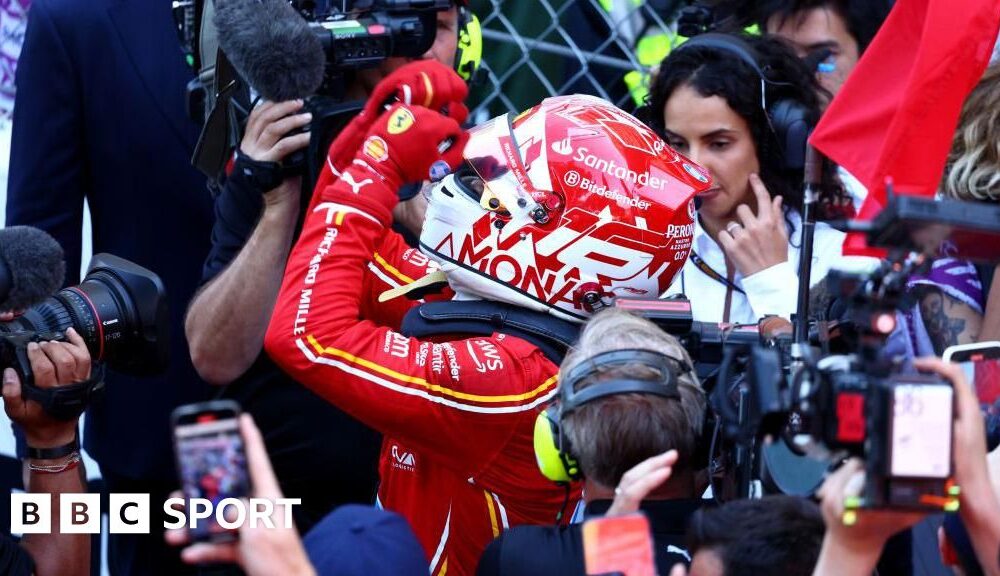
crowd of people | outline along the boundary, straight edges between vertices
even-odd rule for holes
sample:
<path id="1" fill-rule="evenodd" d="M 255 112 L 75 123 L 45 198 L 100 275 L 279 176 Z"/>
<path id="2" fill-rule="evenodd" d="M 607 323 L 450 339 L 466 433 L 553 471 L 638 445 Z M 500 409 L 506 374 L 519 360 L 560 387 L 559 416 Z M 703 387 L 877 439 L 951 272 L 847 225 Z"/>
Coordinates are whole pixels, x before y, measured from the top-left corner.
<path id="1" fill-rule="evenodd" d="M 527 110 L 469 126 L 468 85 L 454 70 L 472 6 L 461 0 L 438 12 L 435 42 L 422 58 L 387 58 L 378 67 L 347 75 L 342 92 L 361 109 L 333 140 L 314 188 L 281 165 L 310 146 L 311 108 L 302 100 L 253 102 L 222 182 L 211 196 L 190 161 L 201 126 L 185 113 L 185 87 L 194 74 L 179 54 L 168 5 L 129 0 L 33 0 L 18 68 L 6 223 L 37 226 L 51 233 L 66 249 L 69 285 L 77 282 L 84 197 L 93 215 L 95 251 L 120 254 L 160 274 L 170 297 L 172 364 L 162 378 L 129 378 L 108 370 L 104 394 L 88 410 L 85 434 L 23 397 L 17 372 L 3 372 L 4 408 L 20 432 L 26 492 L 54 495 L 86 491 L 79 437 L 99 464 L 107 492 L 151 494 L 152 534 L 110 534 L 107 565 L 111 574 L 585 574 L 599 562 L 598 544 L 626 526 L 598 522 L 643 516 L 640 550 L 618 558 L 649 573 L 680 575 L 925 573 L 913 559 L 939 546 L 941 563 L 963 574 L 1000 574 L 1000 449 L 990 444 L 977 390 L 957 366 L 938 359 L 948 346 L 1000 339 L 1000 270 L 968 262 L 943 248 L 906 284 L 910 298 L 886 334 L 881 358 L 901 372 L 934 374 L 954 388 L 951 473 L 959 506 L 943 520 L 923 509 L 863 508 L 868 470 L 858 454 L 836 456 L 814 495 L 739 494 L 732 481 L 736 459 L 726 456 L 711 390 L 731 388 L 674 334 L 617 304 L 626 299 L 690 303 L 692 320 L 727 327 L 768 320 L 790 328 L 801 286 L 820 287 L 830 270 L 875 270 L 879 259 L 842 256 L 845 235 L 833 226 L 858 214 L 868 191 L 849 171 L 828 161 L 818 175 L 813 199 L 804 190 L 806 139 L 848 78 L 893 4 L 863 0 L 780 0 L 710 3 L 733 20 L 671 47 L 652 72 L 643 105 L 631 113 L 590 95 L 553 95 Z M 237 400 L 245 413 L 239 423 L 246 454 L 216 453 L 212 477 L 188 479 L 216 501 L 224 496 L 225 466 L 246 467 L 255 498 L 299 498 L 294 527 L 242 527 L 230 542 L 192 542 L 185 529 L 164 531 L 157 504 L 179 489 L 168 414 L 177 406 L 211 398 Z M 995 203 L 1000 196 L 1000 62 L 994 63 L 967 98 L 940 186 L 942 198 Z M 90 536 L 55 532 L 0 539 L 0 573 L 90 574 Z M 91 379 L 91 353 L 72 329 L 64 342 L 33 343 L 26 349 L 37 387 L 54 388 Z M 810 277 L 799 278 L 806 213 L 815 219 Z M 910 529 L 919 524 L 940 532 L 936 543 Z"/>

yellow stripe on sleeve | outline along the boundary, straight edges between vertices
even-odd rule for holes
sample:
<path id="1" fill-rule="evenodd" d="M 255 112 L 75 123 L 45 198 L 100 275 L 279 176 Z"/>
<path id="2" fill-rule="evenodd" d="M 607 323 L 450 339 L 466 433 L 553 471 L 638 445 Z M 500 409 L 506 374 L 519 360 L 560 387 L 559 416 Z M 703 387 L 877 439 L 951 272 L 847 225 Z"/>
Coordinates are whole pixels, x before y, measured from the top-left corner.
<path id="1" fill-rule="evenodd" d="M 551 376 L 539 386 L 532 390 L 522 394 L 489 396 L 462 392 L 454 390 L 438 385 L 429 383 L 423 378 L 407 375 L 344 351 L 329 347 L 323 347 L 311 333 L 307 338 L 308 342 L 318 354 L 335 356 L 382 375 L 390 377 L 402 382 L 419 386 L 433 392 L 459 399 L 483 403 L 496 403 L 519 402 L 531 399 L 545 392 L 553 386 L 557 380 L 558 375 Z"/>
<path id="2" fill-rule="evenodd" d="M 378 253 L 374 253 L 373 256 L 375 260 L 381 267 L 401 281 L 407 284 L 415 282 L 415 280 L 399 271 L 399 270 L 390 264 Z"/>

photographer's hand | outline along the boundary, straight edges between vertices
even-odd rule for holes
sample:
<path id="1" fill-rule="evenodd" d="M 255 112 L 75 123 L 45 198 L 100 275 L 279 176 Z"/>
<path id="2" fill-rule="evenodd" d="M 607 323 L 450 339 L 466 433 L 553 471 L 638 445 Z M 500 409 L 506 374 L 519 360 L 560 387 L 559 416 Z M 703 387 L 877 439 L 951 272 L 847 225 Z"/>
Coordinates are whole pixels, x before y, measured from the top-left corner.
<path id="1" fill-rule="evenodd" d="M 959 512 L 966 527 L 981 565 L 987 574 L 1000 574 L 1000 568 L 997 564 L 997 554 L 1000 549 L 1000 505 L 991 483 L 987 459 L 984 421 L 978 400 L 964 373 L 959 366 L 936 358 L 921 358 L 914 361 L 914 366 L 918 369 L 935 373 L 951 382 L 955 393 L 957 411 L 953 441 L 954 477 L 961 490 Z"/>
<path id="2" fill-rule="evenodd" d="M 756 215 L 746 204 L 741 204 L 736 211 L 739 222 L 730 222 L 726 229 L 719 232 L 718 239 L 720 246 L 744 278 L 788 260 L 788 235 L 782 211 L 782 197 L 771 198 L 762 180 L 755 174 L 751 174 L 750 183 L 756 198 L 757 206 Z"/>
<path id="3" fill-rule="evenodd" d="M 4 399 L 4 408 L 10 418 L 23 428 L 28 446 L 38 449 L 57 448 L 71 443 L 76 439 L 77 420 L 61 421 L 48 416 L 37 402 L 23 398 L 21 380 L 13 368 L 5 368 L 3 376 L 2 394 Z M 84 381 L 90 378 L 91 358 L 85 343 L 79 334 L 71 328 L 66 331 L 68 342 L 29 343 L 27 352 L 36 385 L 42 388 L 51 388 Z M 45 534 L 26 534 L 21 543 L 35 561 L 35 573 L 82 576 L 89 573 L 91 541 L 89 534 L 73 534 L 55 530 Z M 86 491 L 85 474 L 77 452 L 63 457 L 49 460 L 37 459 L 29 460 L 26 490 L 31 493 L 51 495 L 51 526 L 56 527 L 61 516 L 60 495 L 66 493 L 81 493 Z"/>
<path id="4" fill-rule="evenodd" d="M 924 518 L 925 514 L 887 510 L 857 510 L 854 522 L 850 526 L 845 523 L 845 499 L 860 496 L 864 483 L 864 465 L 859 459 L 850 459 L 826 479 L 818 494 L 822 500 L 822 508 L 826 530 L 820 555 L 813 576 L 841 574 L 870 574 L 877 563 L 885 542 L 896 533 L 909 528 Z"/>
<path id="5" fill-rule="evenodd" d="M 22 427 L 28 445 L 34 448 L 52 448 L 71 443 L 76 437 L 77 421 L 60 421 L 46 414 L 39 404 L 22 396 L 22 384 L 14 368 L 5 368 L 3 376 L 3 388 L 4 408 L 11 420 Z M 53 342 L 29 343 L 27 353 L 36 385 L 41 388 L 51 388 L 85 381 L 90 377 L 91 357 L 83 339 L 74 329 L 70 328 L 66 332 L 68 342 Z"/>
<path id="6" fill-rule="evenodd" d="M 297 113 L 302 109 L 303 103 L 300 99 L 282 102 L 264 102 L 252 110 L 247 122 L 245 133 L 240 145 L 240 151 L 252 160 L 260 162 L 282 162 L 290 155 L 307 147 L 310 141 L 310 133 L 297 131 L 310 123 L 313 116 L 309 113 Z M 266 207 L 281 205 L 294 201 L 297 212 L 301 182 L 301 178 L 287 178 L 275 189 L 262 191 Z"/>
<path id="7" fill-rule="evenodd" d="M 240 565 L 249 576 L 264 576 L 275 574 L 310 576 L 315 574 L 297 531 L 294 526 L 285 526 L 280 507 L 274 505 L 270 521 L 276 527 L 252 526 L 250 522 L 245 522 L 239 530 L 238 542 L 216 543 L 196 543 L 184 549 L 181 555 L 183 560 L 190 564 L 221 563 L 232 563 Z M 255 498 L 267 499 L 273 502 L 284 497 L 272 467 L 260 432 L 250 415 L 245 414 L 240 417 L 240 429 L 245 445 L 248 469 Z M 176 546 L 188 544 L 188 533 L 184 528 L 166 531 L 165 536 L 167 542 Z"/>
<path id="8" fill-rule="evenodd" d="M 304 107 L 301 99 L 281 102 L 263 102 L 251 111 L 240 147 L 241 151 L 252 159 L 263 162 L 280 162 L 290 154 L 308 146 L 310 136 L 308 132 L 295 132 L 310 122 L 313 116 L 309 113 L 297 113 Z"/>

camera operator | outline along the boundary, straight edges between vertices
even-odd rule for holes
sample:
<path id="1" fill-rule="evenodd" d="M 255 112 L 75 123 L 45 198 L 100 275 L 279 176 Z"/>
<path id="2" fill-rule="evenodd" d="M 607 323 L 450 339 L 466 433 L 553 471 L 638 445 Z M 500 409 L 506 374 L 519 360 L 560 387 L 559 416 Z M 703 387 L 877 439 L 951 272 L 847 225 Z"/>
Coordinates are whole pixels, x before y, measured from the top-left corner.
<path id="1" fill-rule="evenodd" d="M 890 11 L 892 2 L 884 0 L 767 0 L 757 4 L 755 17 L 758 23 L 767 33 L 784 39 L 792 46 L 798 56 L 816 65 L 816 76 L 825 91 L 822 95 L 827 103 L 836 94 L 852 72 L 862 54 L 874 37 Z M 819 59 L 825 53 L 827 58 Z"/>
<path id="2" fill-rule="evenodd" d="M 666 574 L 676 562 L 685 562 L 684 535 L 689 516 L 701 506 L 694 475 L 694 457 L 705 415 L 706 399 L 695 374 L 689 370 L 693 362 L 677 340 L 648 321 L 616 308 L 599 313 L 588 322 L 572 352 L 567 355 L 560 367 L 560 386 L 573 386 L 576 393 L 609 381 L 640 380 L 660 384 L 666 376 L 639 357 L 620 365 L 603 365 L 599 362 L 606 352 L 644 350 L 663 356 L 671 368 L 678 396 L 673 398 L 630 392 L 601 397 L 560 415 L 559 425 L 584 478 L 584 519 L 608 514 L 616 494 L 623 498 L 645 490 L 635 481 L 657 485 L 635 503 L 650 521 L 659 573 Z M 488 547 L 479 562 L 478 575 L 584 574 L 582 523 L 564 527 L 523 526 L 510 529 Z M 581 378 L 566 379 L 584 368 L 588 372 Z M 630 469 L 652 457 L 645 468 Z"/>
<path id="3" fill-rule="evenodd" d="M 988 469 L 983 419 L 976 396 L 959 367 L 936 358 L 921 358 L 914 363 L 918 369 L 935 373 L 951 382 L 955 390 L 957 409 L 953 438 L 954 478 L 961 490 L 959 514 L 968 530 L 977 557 L 986 574 L 1000 574 L 1000 503 L 992 487 Z M 926 514 L 888 510 L 859 510 L 852 526 L 844 523 L 845 500 L 859 494 L 864 482 L 863 464 L 855 459 L 849 461 L 827 479 L 820 491 L 827 531 L 814 575 L 819 576 L 830 574 L 863 574 L 871 572 L 887 539 L 895 533 L 907 529 L 921 520 Z"/>
<path id="4" fill-rule="evenodd" d="M 224 395 L 238 400 L 257 420 L 265 434 L 274 465 L 286 493 L 303 499 L 298 522 L 304 532 L 331 508 L 345 502 L 371 502 L 374 495 L 379 436 L 280 372 L 263 352 L 264 334 L 276 299 L 288 253 L 306 207 L 300 203 L 300 177 L 281 178 L 280 161 L 308 146 L 310 134 L 297 132 L 312 120 L 309 114 L 301 112 L 302 101 L 265 102 L 252 110 L 232 173 L 216 201 L 216 220 L 212 236 L 212 248 L 204 268 L 203 287 L 191 303 L 185 326 L 194 365 L 204 379 L 216 385 L 230 385 Z M 347 91 L 349 97 L 364 99 L 378 86 L 375 97 L 331 146 L 329 159 L 318 189 L 335 179 L 329 168 L 339 156 L 353 157 L 363 142 L 355 140 L 358 129 L 364 134 L 386 99 L 408 95 L 437 104 L 466 98 L 467 86 L 451 69 L 457 46 L 457 7 L 439 13 L 436 41 L 420 61 L 390 57 L 377 69 L 358 71 Z M 396 275 L 422 276 L 425 270 L 412 264 L 384 271 L 376 260 L 374 281 Z M 396 285 L 384 285 L 379 292 Z"/>
<path id="5" fill-rule="evenodd" d="M 51 494 L 52 531 L 48 534 L 26 534 L 18 547 L 5 535 L 0 537 L 0 572 L 13 576 L 35 574 L 40 576 L 89 574 L 90 566 L 91 538 L 89 534 L 70 534 L 59 531 L 61 493 L 86 493 L 86 481 L 78 443 L 78 419 L 64 421 L 55 419 L 45 413 L 39 403 L 22 397 L 22 384 L 14 368 L 5 368 L 3 375 L 2 392 L 5 410 L 9 418 L 23 430 L 28 447 L 28 476 L 26 490 L 32 494 Z M 36 386 L 44 389 L 87 381 L 91 376 L 91 357 L 84 341 L 76 331 L 71 328 L 66 331 L 68 342 L 29 343 L 27 353 Z"/>

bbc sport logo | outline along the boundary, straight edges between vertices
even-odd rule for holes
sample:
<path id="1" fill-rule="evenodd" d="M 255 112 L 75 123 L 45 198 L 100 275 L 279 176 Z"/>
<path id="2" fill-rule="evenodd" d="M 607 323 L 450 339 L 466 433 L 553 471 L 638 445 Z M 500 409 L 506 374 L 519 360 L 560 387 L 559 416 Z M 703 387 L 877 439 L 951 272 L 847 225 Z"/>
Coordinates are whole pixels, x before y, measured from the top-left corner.
<path id="1" fill-rule="evenodd" d="M 238 529 L 248 522 L 251 528 L 289 528 L 293 526 L 292 511 L 294 506 L 301 505 L 301 498 L 279 498 L 275 499 L 253 498 L 248 499 L 226 498 L 216 503 L 204 498 L 169 498 L 163 504 L 162 511 L 169 519 L 163 522 L 163 529 L 195 528 L 203 520 L 213 519 L 223 529 Z M 11 532 L 20 534 L 81 533 L 98 534 L 101 530 L 101 494 L 69 493 L 58 495 L 59 511 L 58 526 L 53 526 L 52 510 L 54 496 L 50 494 L 11 494 Z M 150 534 L 152 512 L 149 494 L 136 493 L 132 494 L 110 494 L 108 502 L 109 532 L 113 534 Z"/>

